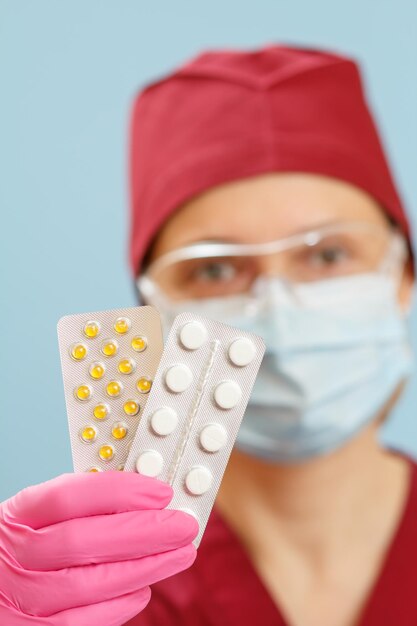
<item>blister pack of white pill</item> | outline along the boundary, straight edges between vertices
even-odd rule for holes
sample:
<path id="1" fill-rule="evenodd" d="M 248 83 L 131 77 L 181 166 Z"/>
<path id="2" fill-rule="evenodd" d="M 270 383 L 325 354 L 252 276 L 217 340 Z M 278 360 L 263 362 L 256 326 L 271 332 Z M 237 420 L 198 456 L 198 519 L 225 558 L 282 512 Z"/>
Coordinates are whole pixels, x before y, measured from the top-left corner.
<path id="1" fill-rule="evenodd" d="M 75 472 L 88 471 L 123 470 L 130 444 L 133 440 L 140 418 L 143 413 L 163 349 L 163 341 L 160 317 L 156 309 L 149 306 L 137 307 L 66 316 L 60 319 L 57 328 L 73 461 Z"/>
<path id="2" fill-rule="evenodd" d="M 241 423 L 263 356 L 265 348 L 263 340 L 258 336 L 221 323 L 187 312 L 177 316 L 169 333 L 148 402 L 142 416 L 125 465 L 125 471 L 134 471 L 166 481 L 173 487 L 174 496 L 168 508 L 185 509 L 198 519 L 200 530 L 194 544 L 199 545 Z"/>

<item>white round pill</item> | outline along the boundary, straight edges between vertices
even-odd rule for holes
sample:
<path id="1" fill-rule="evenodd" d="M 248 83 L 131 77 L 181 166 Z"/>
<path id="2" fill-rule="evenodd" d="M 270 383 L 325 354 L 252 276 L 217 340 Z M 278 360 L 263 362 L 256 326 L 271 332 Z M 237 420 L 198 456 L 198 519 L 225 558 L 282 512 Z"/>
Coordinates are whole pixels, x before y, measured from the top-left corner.
<path id="1" fill-rule="evenodd" d="M 172 408 L 164 406 L 157 409 L 152 415 L 150 420 L 151 426 L 154 432 L 159 435 L 165 436 L 172 433 L 175 429 L 178 423 L 178 419 L 177 414 Z"/>
<path id="2" fill-rule="evenodd" d="M 140 454 L 136 462 L 136 468 L 139 473 L 150 477 L 154 477 L 158 476 L 161 472 L 163 467 L 163 459 L 160 453 L 155 450 L 146 450 Z"/>
<path id="3" fill-rule="evenodd" d="M 183 392 L 191 385 L 193 377 L 191 370 L 187 366 L 183 364 L 177 364 L 170 367 L 167 371 L 165 375 L 165 382 L 168 388 L 172 391 L 176 393 Z"/>
<path id="4" fill-rule="evenodd" d="M 207 329 L 201 322 L 197 321 L 192 321 L 183 325 L 180 331 L 179 335 L 182 345 L 186 348 L 190 350 L 195 350 L 201 347 L 207 338 Z"/>
<path id="5" fill-rule="evenodd" d="M 202 446 L 206 451 L 211 452 L 216 452 L 222 448 L 223 448 L 226 443 L 227 439 L 227 431 L 221 424 L 217 423 L 210 423 L 203 427 L 200 433 L 200 442 Z"/>
<path id="6" fill-rule="evenodd" d="M 210 489 L 212 482 L 213 477 L 209 469 L 203 466 L 195 466 L 189 470 L 186 476 L 185 481 L 186 486 L 189 492 L 194 495 L 201 495 L 205 493 Z"/>
<path id="7" fill-rule="evenodd" d="M 214 397 L 215 401 L 220 408 L 226 409 L 230 409 L 234 407 L 238 404 L 241 399 L 242 394 L 241 389 L 235 381 L 231 380 L 226 380 L 219 383 L 216 387 L 214 391 Z"/>
<path id="8" fill-rule="evenodd" d="M 249 339 L 245 337 L 240 337 L 232 342 L 229 347 L 228 353 L 229 357 L 233 364 L 242 367 L 247 365 L 252 362 L 255 356 L 256 352 L 256 348 L 253 342 Z"/>
<path id="9" fill-rule="evenodd" d="M 197 514 L 189 508 L 183 507 L 179 507 L 178 510 L 182 511 L 192 516 L 198 523 L 199 521 Z"/>

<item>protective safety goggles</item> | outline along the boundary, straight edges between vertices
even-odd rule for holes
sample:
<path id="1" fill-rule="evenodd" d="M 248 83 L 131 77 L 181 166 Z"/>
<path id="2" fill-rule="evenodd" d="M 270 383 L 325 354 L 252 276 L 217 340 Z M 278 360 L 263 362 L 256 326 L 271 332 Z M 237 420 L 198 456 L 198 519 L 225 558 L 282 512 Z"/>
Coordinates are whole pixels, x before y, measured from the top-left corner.
<path id="1" fill-rule="evenodd" d="M 339 222 L 324 225 L 314 229 L 271 241 L 259 243 L 241 243 L 210 241 L 202 241 L 173 250 L 157 258 L 136 281 L 138 291 L 143 300 L 161 310 L 181 310 L 186 303 L 203 300 L 209 305 L 210 301 L 216 302 L 219 298 L 234 297 L 242 312 L 252 308 L 254 299 L 259 299 L 261 295 L 257 287 L 260 278 L 277 277 L 290 284 L 309 283 L 340 277 L 378 272 L 395 275 L 401 274 L 407 255 L 407 242 L 399 231 L 393 228 L 375 225 L 365 222 Z"/>

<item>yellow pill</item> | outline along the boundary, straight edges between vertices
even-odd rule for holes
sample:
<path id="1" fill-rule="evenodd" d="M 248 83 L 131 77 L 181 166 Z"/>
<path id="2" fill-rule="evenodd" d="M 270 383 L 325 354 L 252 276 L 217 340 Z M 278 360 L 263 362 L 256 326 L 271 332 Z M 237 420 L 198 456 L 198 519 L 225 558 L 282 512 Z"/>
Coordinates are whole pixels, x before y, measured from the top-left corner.
<path id="1" fill-rule="evenodd" d="M 85 325 L 83 331 L 85 336 L 89 338 L 93 338 L 97 337 L 100 331 L 100 326 L 98 322 L 91 320 L 89 320 Z"/>
<path id="2" fill-rule="evenodd" d="M 111 381 L 106 385 L 106 390 L 107 394 L 111 397 L 115 397 L 119 396 L 121 392 L 123 387 L 122 386 L 118 381 Z"/>
<path id="3" fill-rule="evenodd" d="M 119 464 L 117 468 L 118 471 L 124 471 L 124 464 Z"/>
<path id="4" fill-rule="evenodd" d="M 127 359 L 122 359 L 119 363 L 118 368 L 119 372 L 123 374 L 129 374 L 133 372 L 136 366 L 135 362 L 131 359 L 129 358 L 125 358 Z"/>
<path id="5" fill-rule="evenodd" d="M 105 340 L 102 345 L 101 347 L 101 351 L 105 356 L 109 357 L 113 356 L 117 353 L 118 347 L 118 345 L 116 341 L 112 340 Z"/>
<path id="6" fill-rule="evenodd" d="M 126 318 L 122 317 L 120 317 L 115 320 L 114 326 L 114 330 L 119 334 L 123 334 L 127 333 L 130 327 L 130 320 Z"/>
<path id="7" fill-rule="evenodd" d="M 77 399 L 81 401 L 85 401 L 89 399 L 90 398 L 92 394 L 92 390 L 89 386 L 84 384 L 75 389 L 75 395 Z"/>
<path id="8" fill-rule="evenodd" d="M 112 459 L 114 455 L 114 450 L 112 446 L 107 444 L 102 446 L 101 446 L 98 453 L 100 458 L 105 461 L 108 461 Z"/>
<path id="9" fill-rule="evenodd" d="M 124 422 L 117 422 L 113 424 L 112 429 L 112 435 L 115 439 L 119 440 L 125 438 L 127 434 L 128 431 L 127 426 Z"/>
<path id="10" fill-rule="evenodd" d="M 130 416 L 134 416 L 138 414 L 140 409 L 140 405 L 135 401 L 133 400 L 129 400 L 124 403 L 124 404 L 123 408 L 126 415 Z"/>
<path id="11" fill-rule="evenodd" d="M 147 393 L 151 390 L 152 382 L 149 378 L 145 377 L 141 377 L 137 382 L 136 386 L 139 392 L 142 393 Z"/>
<path id="12" fill-rule="evenodd" d="M 80 434 L 82 440 L 89 443 L 94 441 L 96 439 L 97 433 L 96 429 L 94 427 L 90 426 L 85 426 L 85 427 L 81 429 Z"/>
<path id="13" fill-rule="evenodd" d="M 101 420 L 106 418 L 110 412 L 110 407 L 106 404 L 103 403 L 96 405 L 93 410 L 93 414 L 95 418 Z"/>
<path id="14" fill-rule="evenodd" d="M 85 471 L 93 473 L 99 472 L 103 471 L 99 468 L 95 467 L 92 467 Z"/>
<path id="15" fill-rule="evenodd" d="M 102 378 L 103 377 L 105 372 L 105 368 L 103 364 L 99 362 L 93 362 L 89 368 L 89 372 L 91 377 L 97 380 Z"/>
<path id="16" fill-rule="evenodd" d="M 77 361 L 80 361 L 86 358 L 88 352 L 87 348 L 84 344 L 80 343 L 75 343 L 71 348 L 71 349 L 70 353 L 72 358 Z"/>
<path id="17" fill-rule="evenodd" d="M 135 351 L 140 352 L 146 349 L 147 345 L 147 341 L 146 337 L 142 336 L 134 336 L 131 342 L 131 346 Z"/>

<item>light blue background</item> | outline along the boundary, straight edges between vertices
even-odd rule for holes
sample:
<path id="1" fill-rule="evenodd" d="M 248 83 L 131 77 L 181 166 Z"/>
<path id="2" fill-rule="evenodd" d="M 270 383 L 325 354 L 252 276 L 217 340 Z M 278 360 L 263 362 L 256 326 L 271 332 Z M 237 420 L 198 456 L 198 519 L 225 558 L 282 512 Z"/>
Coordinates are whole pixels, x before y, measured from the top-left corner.
<path id="1" fill-rule="evenodd" d="M 0 419 L 0 499 L 28 485 L 72 469 L 55 329 L 57 320 L 63 314 L 133 305 L 134 297 L 125 253 L 127 234 L 127 134 L 130 105 L 136 89 L 146 81 L 166 71 L 204 47 L 227 46 L 251 47 L 278 41 L 325 46 L 356 55 L 363 63 L 369 91 L 408 206 L 417 214 L 416 146 L 417 142 L 417 39 L 415 35 L 417 8 L 416 0 L 352 0 L 343 3 L 332 0 L 247 0 L 174 1 L 37 0 L 0 0 L 0 127 L 1 173 L 0 184 L 2 301 L 0 327 L 1 338 Z M 415 376 L 385 433 L 389 442 L 417 454 L 417 388 Z M 411 323 L 417 331 L 417 315 Z"/>

